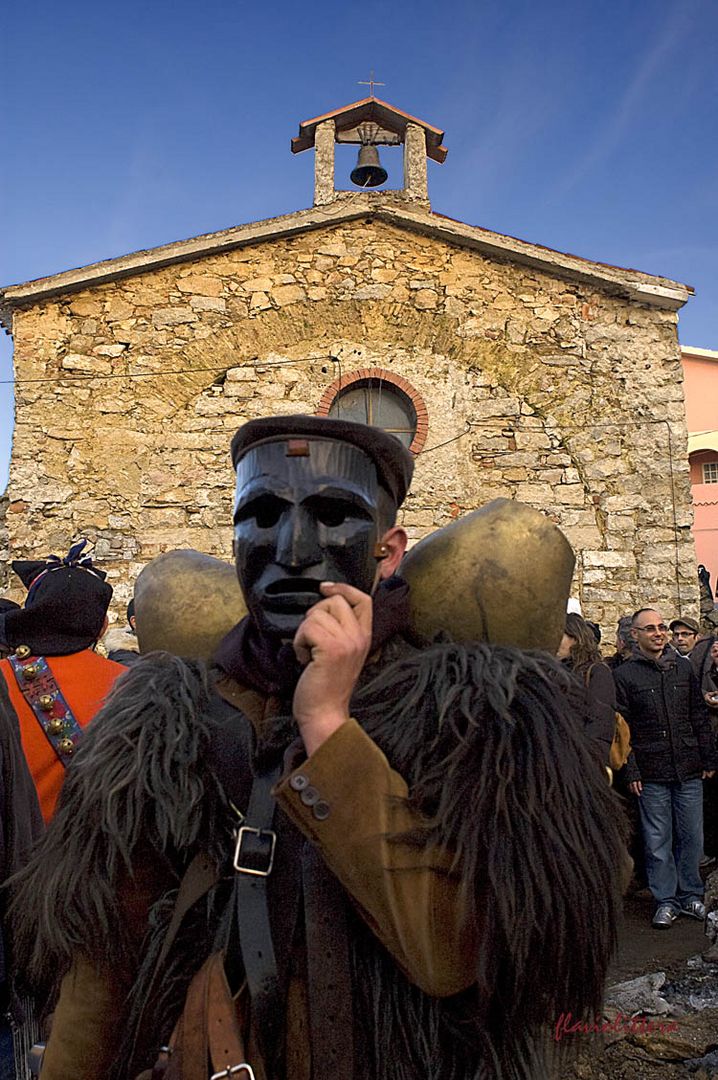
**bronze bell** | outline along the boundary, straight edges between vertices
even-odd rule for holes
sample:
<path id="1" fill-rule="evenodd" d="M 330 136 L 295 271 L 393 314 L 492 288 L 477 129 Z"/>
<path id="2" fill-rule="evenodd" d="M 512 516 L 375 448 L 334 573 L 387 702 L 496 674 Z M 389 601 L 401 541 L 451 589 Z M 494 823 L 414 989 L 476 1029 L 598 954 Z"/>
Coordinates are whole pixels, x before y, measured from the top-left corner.
<path id="1" fill-rule="evenodd" d="M 64 728 L 64 719 L 56 717 L 48 721 L 47 726 L 48 733 L 52 735 L 57 735 L 61 734 Z"/>
<path id="2" fill-rule="evenodd" d="M 23 677 L 28 680 L 32 680 L 37 677 L 39 673 L 39 669 L 37 665 L 32 664 L 24 667 L 22 670 Z"/>
<path id="3" fill-rule="evenodd" d="M 70 756 L 74 750 L 74 742 L 68 737 L 64 737 L 58 744 L 58 749 L 63 755 Z"/>
<path id="4" fill-rule="evenodd" d="M 384 183 L 388 177 L 388 173 L 380 164 L 378 148 L 374 145 L 369 144 L 360 146 L 357 165 L 351 173 L 350 178 L 355 185 L 362 188 L 376 187 Z"/>
<path id="5" fill-rule="evenodd" d="M 27 645 L 24 644 L 19 646 L 15 651 L 15 655 L 19 660 L 23 660 L 31 655 L 31 648 Z"/>
<path id="6" fill-rule="evenodd" d="M 49 694 L 45 694 L 40 697 L 39 702 L 40 707 L 43 711 L 48 712 L 53 708 L 55 698 Z"/>

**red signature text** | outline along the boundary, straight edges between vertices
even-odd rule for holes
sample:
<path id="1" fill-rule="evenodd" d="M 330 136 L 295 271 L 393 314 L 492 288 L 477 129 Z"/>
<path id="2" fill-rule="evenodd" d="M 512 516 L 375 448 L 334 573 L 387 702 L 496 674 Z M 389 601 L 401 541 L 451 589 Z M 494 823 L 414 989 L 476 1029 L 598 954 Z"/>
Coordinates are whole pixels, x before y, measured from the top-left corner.
<path id="1" fill-rule="evenodd" d="M 600 1035 L 612 1033 L 635 1034 L 645 1035 L 651 1033 L 669 1034 L 677 1031 L 679 1026 L 675 1021 L 661 1020 L 653 1020 L 639 1016 L 626 1016 L 620 1013 L 612 1020 L 597 1019 L 593 1022 L 582 1020 L 574 1020 L 572 1013 L 561 1013 L 556 1022 L 554 1030 L 554 1039 L 558 1044 L 565 1036 L 576 1035 Z"/>

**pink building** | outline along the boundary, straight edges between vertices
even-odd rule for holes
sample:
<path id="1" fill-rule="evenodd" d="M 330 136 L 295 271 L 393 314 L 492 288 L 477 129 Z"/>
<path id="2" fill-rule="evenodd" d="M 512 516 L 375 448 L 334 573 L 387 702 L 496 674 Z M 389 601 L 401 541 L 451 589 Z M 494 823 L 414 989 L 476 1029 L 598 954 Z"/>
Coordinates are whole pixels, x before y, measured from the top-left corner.
<path id="1" fill-rule="evenodd" d="M 693 529 L 698 563 L 703 563 L 709 571 L 714 595 L 718 584 L 718 351 L 683 346 L 682 353 L 690 467 L 690 474 L 694 513 Z"/>

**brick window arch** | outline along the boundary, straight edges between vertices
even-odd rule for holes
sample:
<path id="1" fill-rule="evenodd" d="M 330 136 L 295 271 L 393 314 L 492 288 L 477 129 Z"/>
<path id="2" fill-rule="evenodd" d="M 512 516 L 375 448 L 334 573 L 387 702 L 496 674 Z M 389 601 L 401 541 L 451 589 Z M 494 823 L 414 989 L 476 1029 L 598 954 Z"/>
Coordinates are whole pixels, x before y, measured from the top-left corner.
<path id="1" fill-rule="evenodd" d="M 317 415 L 342 417 L 341 401 L 345 401 L 348 419 L 355 419 L 380 427 L 396 435 L 414 454 L 418 454 L 425 444 L 428 432 L 428 413 L 421 395 L 403 378 L 380 368 L 364 368 L 352 372 L 348 375 L 335 380 L 324 392 L 316 411 Z"/>

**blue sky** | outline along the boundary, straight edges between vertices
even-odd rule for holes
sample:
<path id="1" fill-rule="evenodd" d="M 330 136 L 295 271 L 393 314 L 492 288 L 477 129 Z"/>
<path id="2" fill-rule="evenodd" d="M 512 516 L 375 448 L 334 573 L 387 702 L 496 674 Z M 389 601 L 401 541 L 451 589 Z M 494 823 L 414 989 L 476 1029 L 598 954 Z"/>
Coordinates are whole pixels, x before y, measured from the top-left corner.
<path id="1" fill-rule="evenodd" d="M 453 217 L 584 257 L 672 277 L 696 286 L 697 294 L 681 312 L 680 335 L 682 343 L 718 349 L 718 4 L 713 0 L 464 0 L 387 0 L 250 3 L 242 1 L 125 0 L 117 5 L 77 0 L 36 0 L 6 9 L 0 50 L 3 151 L 0 169 L 0 285 L 25 281 L 107 258 L 309 206 L 312 199 L 312 154 L 291 156 L 288 145 L 300 121 L 358 99 L 371 68 L 385 84 L 376 95 L 446 130 L 447 162 L 429 165 L 432 208 Z M 0 491 L 5 487 L 12 421 L 12 387 L 0 383 Z M 0 337 L 0 381 L 12 378 L 12 343 Z"/>

